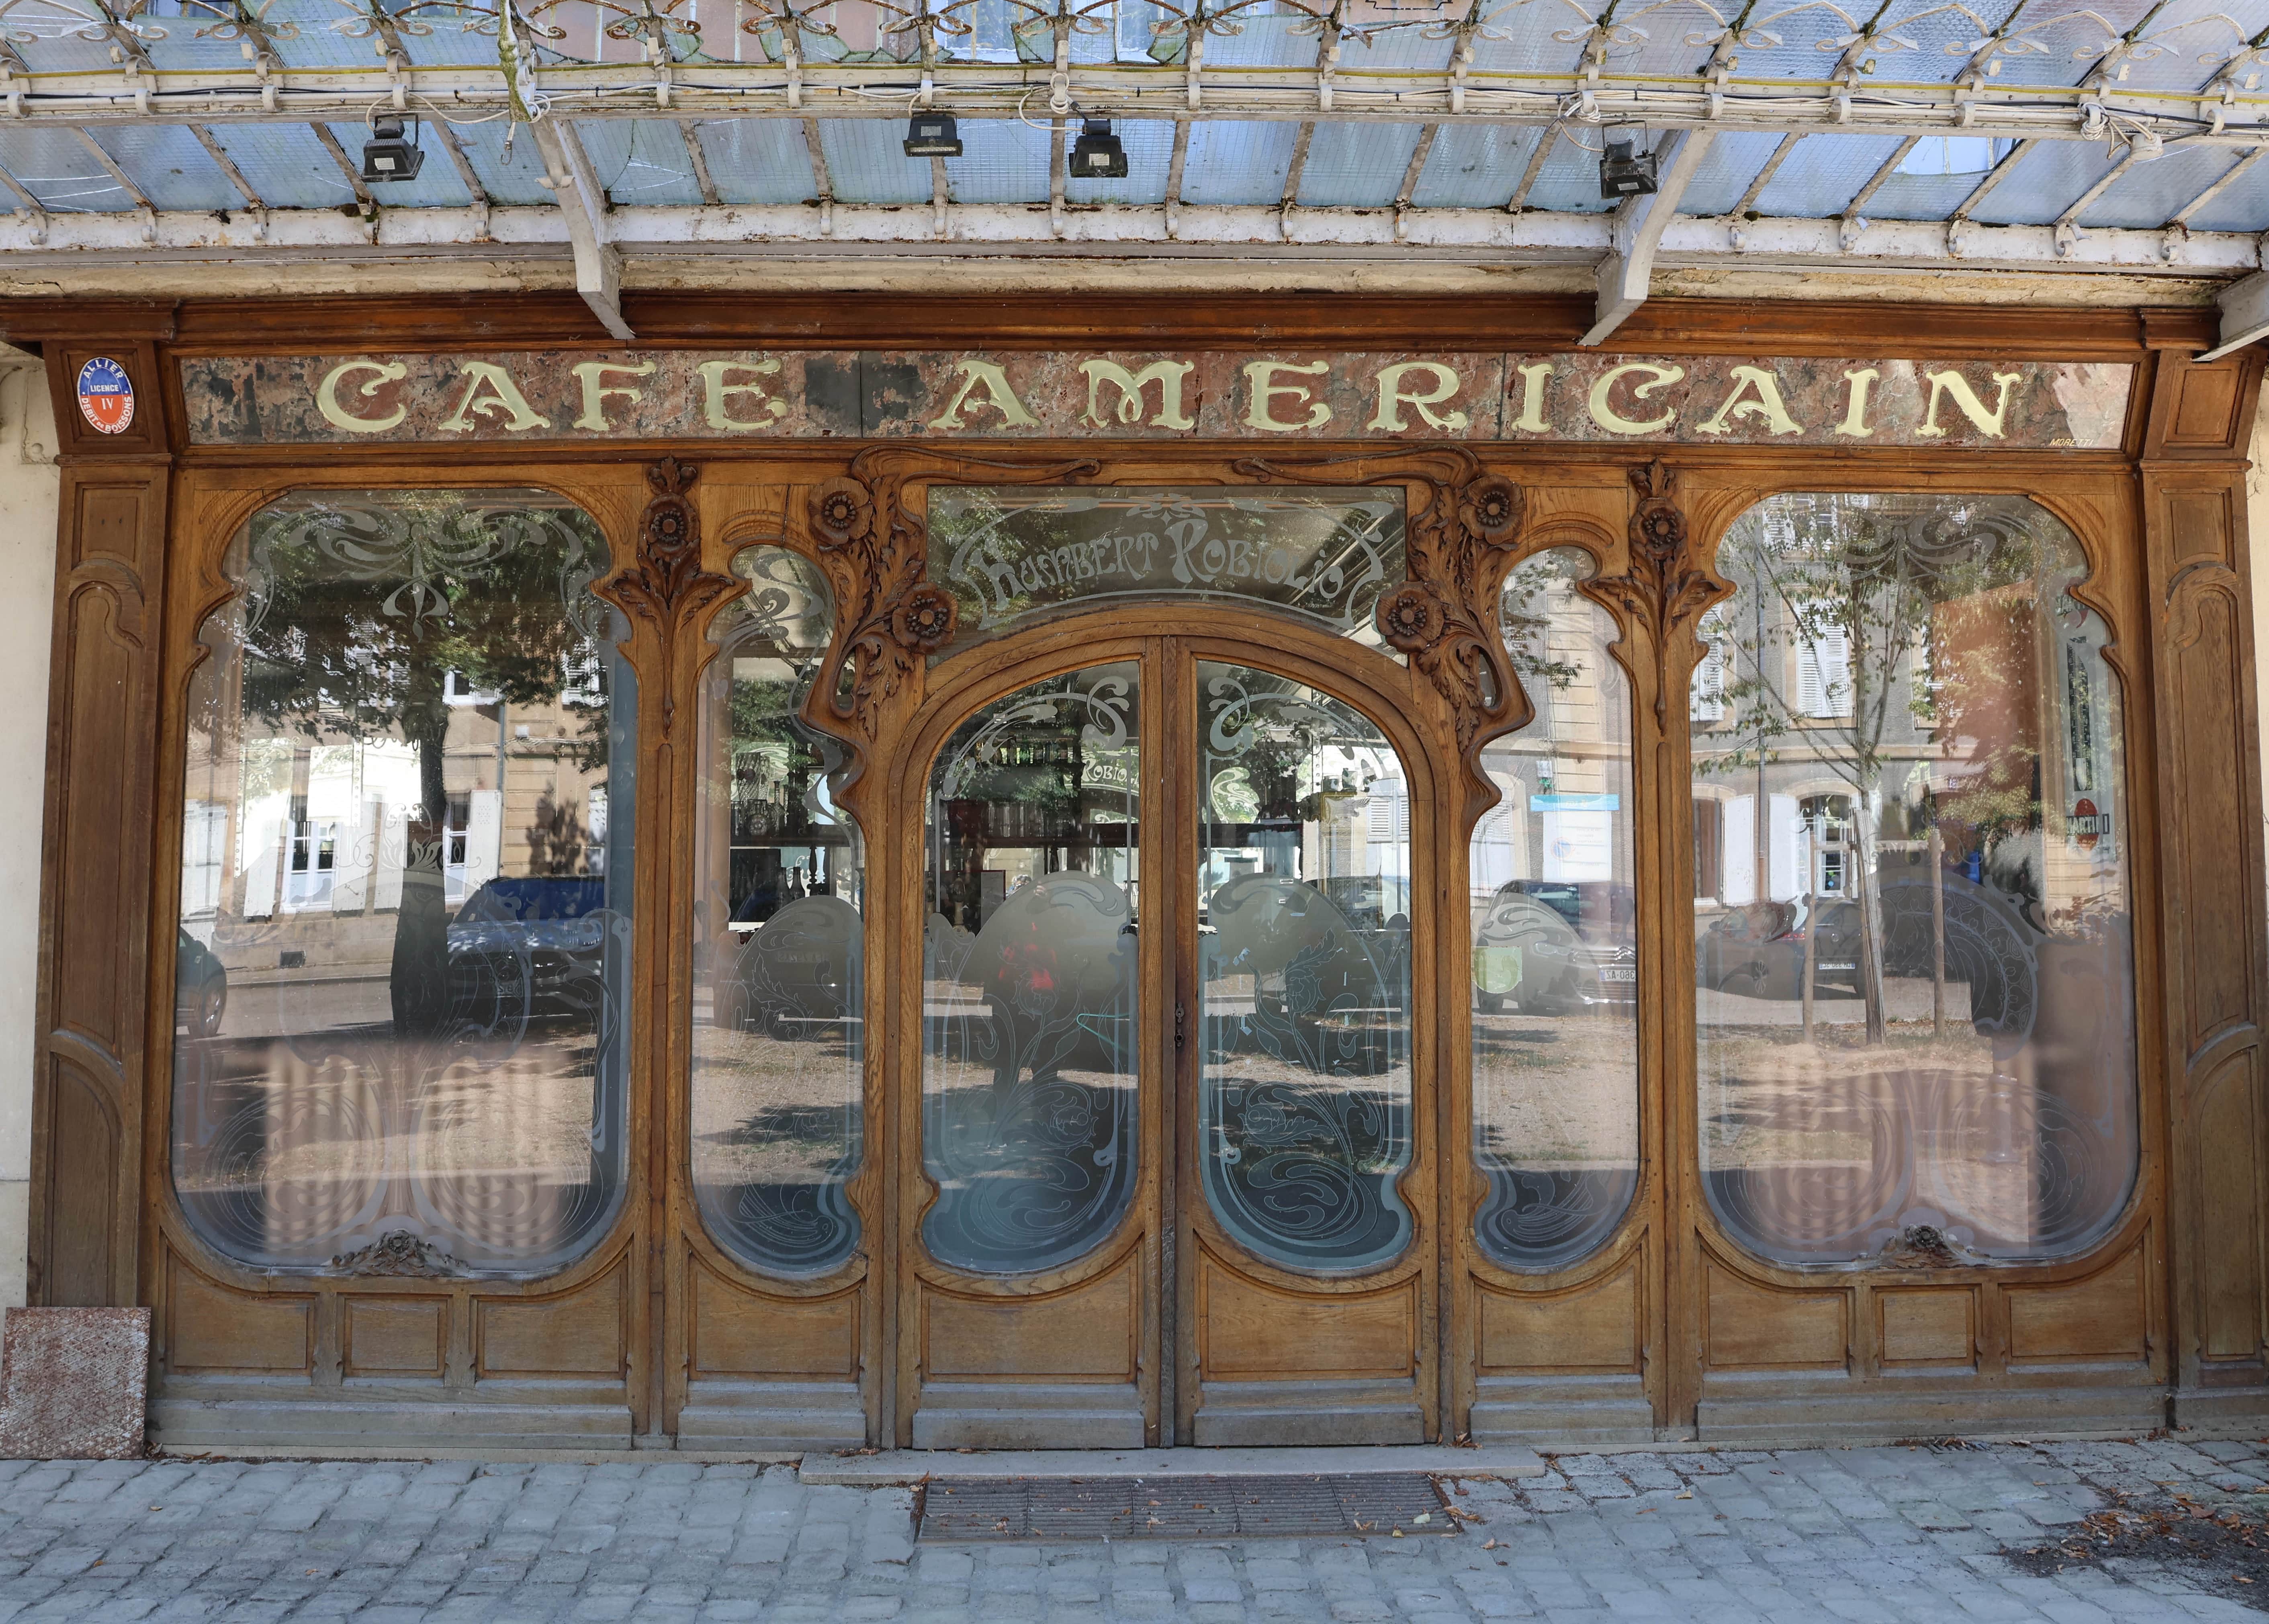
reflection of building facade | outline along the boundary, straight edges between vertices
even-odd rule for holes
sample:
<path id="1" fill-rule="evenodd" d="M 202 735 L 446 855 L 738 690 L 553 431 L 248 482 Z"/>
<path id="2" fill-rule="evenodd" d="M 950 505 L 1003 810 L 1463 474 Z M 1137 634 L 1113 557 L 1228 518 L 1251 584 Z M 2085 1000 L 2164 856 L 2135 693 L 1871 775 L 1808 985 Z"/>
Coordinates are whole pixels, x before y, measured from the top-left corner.
<path id="1" fill-rule="evenodd" d="M 998 318 L 913 299 L 928 336 L 880 336 L 875 306 L 652 314 L 656 338 L 600 348 L 541 300 L 484 338 L 447 314 L 311 306 L 290 339 L 212 337 L 237 306 L 203 304 L 129 345 L 49 305 L 0 312 L 45 344 L 58 389 L 111 348 L 152 403 L 135 439 L 72 426 L 60 588 L 43 1030 L 124 1034 L 98 1075 L 63 1037 L 42 1049 L 37 1296 L 159 1309 L 154 1414 L 168 1443 L 352 1448 L 334 1411 L 398 1442 L 758 1450 L 1933 1435 L 2269 1414 L 2269 1215 L 2253 1194 L 2269 1105 L 2251 1035 L 2269 1015 L 2245 690 L 2241 449 L 2258 361 L 2206 360 L 2197 321 L 1955 311 L 1904 358 L 1851 311 L 1791 314 L 1770 354 L 1741 321 L 1692 307 L 1627 351 L 1582 344 L 1587 312 L 1321 302 L 1280 346 L 1282 311 L 1245 298 L 1178 351 L 1164 303 Z M 130 492 L 134 525 L 88 519 L 93 491 Z M 122 822 L 126 844 L 98 860 L 78 831 Z"/>

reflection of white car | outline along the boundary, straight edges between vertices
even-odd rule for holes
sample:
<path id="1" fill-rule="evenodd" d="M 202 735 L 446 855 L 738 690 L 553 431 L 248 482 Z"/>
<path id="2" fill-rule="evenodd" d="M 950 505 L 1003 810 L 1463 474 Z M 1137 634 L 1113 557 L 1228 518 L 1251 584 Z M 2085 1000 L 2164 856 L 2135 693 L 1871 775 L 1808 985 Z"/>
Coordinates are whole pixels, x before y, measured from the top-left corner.
<path id="1" fill-rule="evenodd" d="M 604 878 L 566 876 L 521 876 L 488 880 L 465 901 L 447 930 L 452 992 L 469 995 L 495 989 L 509 997 L 523 984 L 533 1008 L 588 1011 L 598 1003 L 604 973 L 604 948 L 611 917 L 607 912 Z"/>

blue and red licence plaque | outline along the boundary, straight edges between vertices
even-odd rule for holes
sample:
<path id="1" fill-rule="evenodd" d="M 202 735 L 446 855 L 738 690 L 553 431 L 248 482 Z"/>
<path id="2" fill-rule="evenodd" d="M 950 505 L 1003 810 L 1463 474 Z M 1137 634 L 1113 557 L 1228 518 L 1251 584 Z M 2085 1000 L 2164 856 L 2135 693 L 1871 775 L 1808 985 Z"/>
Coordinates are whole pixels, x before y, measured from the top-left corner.
<path id="1" fill-rule="evenodd" d="M 135 393 L 124 367 L 112 358 L 98 357 L 85 363 L 77 379 L 78 396 L 85 417 L 94 429 L 105 434 L 122 433 L 132 424 L 135 410 Z"/>

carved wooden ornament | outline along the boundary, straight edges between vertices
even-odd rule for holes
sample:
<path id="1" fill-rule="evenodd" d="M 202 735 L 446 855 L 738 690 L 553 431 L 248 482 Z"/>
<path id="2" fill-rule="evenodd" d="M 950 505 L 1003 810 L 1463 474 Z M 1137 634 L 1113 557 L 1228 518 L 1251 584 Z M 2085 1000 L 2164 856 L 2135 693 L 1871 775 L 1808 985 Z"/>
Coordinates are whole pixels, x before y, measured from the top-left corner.
<path id="1" fill-rule="evenodd" d="M 1624 574 L 1597 577 L 1582 588 L 1648 628 L 1655 651 L 1658 677 L 1653 707 L 1659 726 L 1665 720 L 1670 637 L 1676 628 L 1701 613 L 1726 589 L 1690 555 L 1687 518 L 1674 498 L 1674 472 L 1659 461 L 1627 470 L 1636 498 L 1629 526 L 1628 565 Z"/>
<path id="2" fill-rule="evenodd" d="M 1497 572 L 1486 567 L 1489 556 L 1508 554 L 1518 545 L 1527 504 L 1520 487 L 1504 476 L 1485 472 L 1472 452 L 1445 447 L 1390 459 L 1370 458 L 1292 464 L 1249 458 L 1235 464 L 1238 472 L 1257 479 L 1386 485 L 1422 482 L 1432 486 L 1432 499 L 1408 519 L 1405 543 L 1407 582 L 1381 598 L 1375 615 L 1383 637 L 1427 675 L 1452 709 L 1460 751 L 1470 759 L 1485 725 L 1507 720 L 1518 705 L 1519 690 L 1494 621 L 1493 603 L 1483 604 Z"/>
<path id="3" fill-rule="evenodd" d="M 664 648 L 664 668 L 669 668 L 681 624 L 740 588 L 742 583 L 734 577 L 704 570 L 698 514 L 687 493 L 698 476 L 698 467 L 667 455 L 647 468 L 647 477 L 654 493 L 642 513 L 636 559 L 632 567 L 595 588 L 632 616 L 654 625 Z M 664 695 L 661 717 L 662 738 L 669 739 L 674 720 L 675 700 Z"/>
<path id="4" fill-rule="evenodd" d="M 1038 465 L 989 461 L 904 447 L 871 448 L 853 458 L 847 477 L 831 478 L 811 488 L 806 510 L 809 526 L 838 597 L 838 632 L 806 704 L 806 720 L 858 745 L 870 745 L 879 734 L 881 707 L 902 688 L 922 658 L 951 642 L 957 625 L 957 604 L 949 590 L 925 580 L 929 537 L 925 518 L 904 500 L 904 486 L 912 478 L 939 478 L 957 483 L 1057 484 L 1094 476 L 1100 465 L 1090 460 Z M 853 677 L 846 686 L 842 676 L 847 664 Z"/>

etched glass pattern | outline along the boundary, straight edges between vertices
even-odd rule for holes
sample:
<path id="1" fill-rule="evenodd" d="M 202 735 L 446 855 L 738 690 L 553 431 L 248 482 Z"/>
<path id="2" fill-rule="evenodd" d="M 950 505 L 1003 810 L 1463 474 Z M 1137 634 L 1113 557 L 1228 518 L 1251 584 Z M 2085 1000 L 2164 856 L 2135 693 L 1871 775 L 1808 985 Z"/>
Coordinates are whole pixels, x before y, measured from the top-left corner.
<path id="1" fill-rule="evenodd" d="M 1200 974 L 1202 987 L 1200 1154 L 1206 1199 L 1224 1231 L 1259 1258 L 1288 1269 L 1319 1273 L 1362 1272 L 1391 1263 L 1409 1244 L 1413 1222 L 1393 1184 L 1410 1159 L 1410 794 L 1397 753 L 1375 724 L 1341 701 L 1285 677 L 1231 665 L 1199 662 Z"/>
<path id="2" fill-rule="evenodd" d="M 1752 508 L 1720 547 L 1718 567 L 1739 590 L 1704 624 L 1710 651 L 1692 695 L 1697 839 L 1697 871 L 1715 889 L 1697 899 L 1697 1035 L 1704 1185 L 1721 1223 L 1744 1244 L 1778 1262 L 2027 1260 L 2080 1253 L 2109 1232 L 2126 1202 L 2138 1167 L 2135 1023 L 2120 692 L 2103 621 L 2074 594 L 2088 570 L 2074 537 L 2042 507 L 2018 497 L 1795 494 Z"/>
<path id="3" fill-rule="evenodd" d="M 844 1188 L 861 1163 L 862 1134 L 864 861 L 860 828 L 832 798 L 844 761 L 840 744 L 805 725 L 800 711 L 832 631 L 832 610 L 824 583 L 810 562 L 776 546 L 743 550 L 733 565 L 749 586 L 720 616 L 712 636 L 721 645 L 703 676 L 695 856 L 691 1168 L 696 1200 L 712 1237 L 754 1270 L 792 1278 L 821 1274 L 843 1264 L 857 1250 L 861 1226 Z"/>
<path id="4" fill-rule="evenodd" d="M 1630 690 L 1609 649 L 1618 635 L 1612 617 L 1576 589 L 1592 570 L 1588 556 L 1573 549 L 1546 552 L 1516 567 L 1500 597 L 1499 624 L 1508 655 L 1536 714 L 1521 731 L 1488 745 L 1481 764 L 1501 798 L 1477 823 L 1468 849 L 1473 992 L 1472 1081 L 1473 1151 L 1488 1185 L 1474 1228 L 1482 1252 L 1503 1266 L 1535 1272 L 1565 1267 L 1598 1248 L 1617 1227 L 1637 1189 L 1638 1163 L 1636 896 L 1633 880 Z"/>
<path id="5" fill-rule="evenodd" d="M 622 1193 L 636 754 L 634 687 L 616 645 L 628 630 L 589 587 L 608 565 L 596 525 L 544 492 L 432 491 L 299 495 L 262 509 L 240 533 L 224 564 L 238 594 L 206 621 L 188 700 L 173 1121 L 174 1180 L 188 1222 L 222 1254 L 262 1269 L 357 1268 L 384 1245 L 434 1273 L 528 1273 L 557 1267 L 588 1247 L 609 1223 Z"/>
<path id="6" fill-rule="evenodd" d="M 1404 581 L 1405 497 L 1399 488 L 1278 487 L 1213 488 L 940 486 L 929 493 L 929 578 L 950 588 L 959 601 L 961 643 L 988 638 L 1047 609 L 1094 609 L 1119 600 L 1154 601 L 1177 596 L 1288 611 L 1400 659 L 1385 646 L 1374 620 L 1378 599 Z"/>
<path id="7" fill-rule="evenodd" d="M 921 1227 L 926 1247 L 937 1262 L 977 1274 L 1039 1272 L 1077 1259 L 1109 1236 L 1129 1208 L 1137 1175 L 1137 934 L 1140 841 L 1139 668 L 1116 662 L 1046 680 L 984 708 L 954 732 L 933 764 L 928 804 L 923 1008 L 924 1164 L 940 1191 Z"/>

